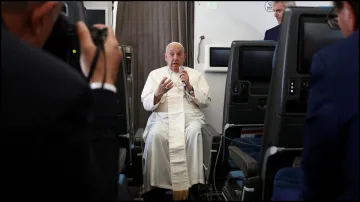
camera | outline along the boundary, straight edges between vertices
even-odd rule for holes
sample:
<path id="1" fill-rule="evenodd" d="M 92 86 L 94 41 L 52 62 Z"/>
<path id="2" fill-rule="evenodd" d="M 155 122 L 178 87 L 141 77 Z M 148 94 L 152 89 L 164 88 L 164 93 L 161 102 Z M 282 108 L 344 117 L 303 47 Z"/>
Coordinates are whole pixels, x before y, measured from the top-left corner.
<path id="1" fill-rule="evenodd" d="M 87 25 L 86 10 L 82 1 L 62 1 L 63 6 L 63 10 L 59 15 L 57 20 L 52 30 L 52 32 L 45 44 L 43 49 L 47 51 L 69 64 L 74 68 L 82 75 L 80 64 L 80 45 L 78 36 L 76 30 L 76 23 L 79 21 L 84 21 Z M 107 29 L 99 29 L 92 27 L 88 26 L 89 30 L 94 43 L 97 46 L 102 46 L 107 35 Z"/>

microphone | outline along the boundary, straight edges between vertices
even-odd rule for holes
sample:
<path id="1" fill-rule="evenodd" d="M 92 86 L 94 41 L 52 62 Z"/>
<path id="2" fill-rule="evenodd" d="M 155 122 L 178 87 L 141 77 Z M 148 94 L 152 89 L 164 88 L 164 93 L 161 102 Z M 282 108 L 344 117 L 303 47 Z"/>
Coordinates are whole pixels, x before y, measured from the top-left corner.
<path id="1" fill-rule="evenodd" d="M 181 73 L 184 69 L 184 67 L 182 66 L 179 67 L 179 72 Z M 185 81 L 182 81 L 182 82 L 184 86 L 184 90 L 186 91 L 186 85 Z"/>

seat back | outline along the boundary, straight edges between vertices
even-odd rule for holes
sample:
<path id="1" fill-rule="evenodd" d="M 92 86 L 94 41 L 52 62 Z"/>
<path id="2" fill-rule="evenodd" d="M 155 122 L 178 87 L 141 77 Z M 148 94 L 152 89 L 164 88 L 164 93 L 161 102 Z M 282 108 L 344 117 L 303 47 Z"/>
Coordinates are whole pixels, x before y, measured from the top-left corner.
<path id="1" fill-rule="evenodd" d="M 276 42 L 270 41 L 232 41 L 231 50 L 227 75 L 225 97 L 224 96 L 223 127 L 227 124 L 263 124 L 264 120 L 267 98 L 272 69 L 273 52 L 275 48 Z"/>
<path id="2" fill-rule="evenodd" d="M 119 69 L 117 81 L 115 85 L 117 89 L 117 100 L 118 122 L 116 130 L 116 134 L 125 137 L 124 135 L 130 134 L 130 105 L 129 101 L 131 86 L 131 82 L 130 84 L 127 80 L 128 75 L 127 72 L 128 61 L 125 58 L 127 53 L 125 48 L 121 46 L 118 47 L 122 49 L 124 55 L 122 61 L 121 59 L 120 69 Z"/>
<path id="3" fill-rule="evenodd" d="M 135 117 L 135 111 L 134 107 L 135 105 L 134 101 L 135 93 L 133 75 L 135 66 L 134 65 L 134 60 L 133 56 L 134 50 L 131 46 L 125 45 L 121 45 L 122 50 L 123 54 L 122 65 L 119 73 L 121 78 L 123 78 L 121 83 L 118 85 L 124 85 L 122 95 L 120 92 L 119 96 L 121 96 L 123 103 L 121 109 L 123 110 L 121 116 L 119 116 L 119 120 L 122 120 L 122 127 L 125 127 L 122 131 L 124 135 L 124 141 L 127 147 L 126 160 L 126 164 L 125 168 L 124 173 L 128 178 L 131 186 L 140 186 L 143 184 L 142 179 L 142 152 L 144 144 L 143 145 L 142 137 L 143 129 L 139 128 L 137 132 L 134 127 Z M 142 142 L 140 144 L 140 149 L 138 146 L 138 142 Z M 127 116 L 127 119 L 122 118 Z"/>
<path id="4" fill-rule="evenodd" d="M 119 101 L 122 102 L 121 108 L 121 113 L 128 118 L 123 122 L 124 129 L 121 134 L 130 134 L 129 138 L 132 140 L 135 134 L 134 123 L 134 98 L 135 94 L 133 84 L 133 72 L 134 68 L 133 61 L 133 47 L 125 45 L 120 45 L 123 53 L 123 58 L 121 64 L 117 85 L 120 87 L 122 92 L 119 92 L 118 95 Z"/>
<path id="5" fill-rule="evenodd" d="M 131 142 L 133 138 L 134 134 L 132 126 L 131 106 L 132 96 L 132 80 L 128 78 L 131 76 L 132 62 L 132 48 L 128 46 L 119 46 L 123 53 L 123 58 L 121 61 L 117 81 L 115 85 L 117 89 L 117 94 L 116 92 L 117 100 L 117 124 L 115 129 L 116 133 L 120 139 L 121 148 L 126 148 L 126 157 L 124 162 L 125 174 L 128 175 L 128 166 L 132 164 L 132 157 Z"/>
<path id="6" fill-rule="evenodd" d="M 286 167 L 288 168 L 283 168 L 279 170 L 276 174 L 274 181 L 274 187 L 272 195 L 272 201 L 296 201 L 301 200 L 301 195 L 300 180 L 299 180 L 301 169 L 299 168 L 294 168 Z"/>
<path id="7" fill-rule="evenodd" d="M 135 91 L 133 81 L 134 64 L 133 61 L 133 54 L 134 50 L 131 46 L 123 45 L 122 44 L 125 63 L 126 64 L 125 71 L 126 76 L 125 77 L 127 85 L 127 89 L 128 95 L 127 94 L 128 104 L 128 115 L 129 119 L 128 124 L 130 134 L 132 135 L 131 138 L 133 138 L 135 134 L 134 122 L 135 122 L 134 118 L 135 110 L 134 112 L 135 101 L 134 103 Z"/>
<path id="8" fill-rule="evenodd" d="M 285 9 L 283 20 L 278 41 L 276 54 L 274 58 L 274 69 L 270 85 L 268 100 L 268 105 L 265 117 L 264 136 L 261 155 L 262 163 L 262 175 L 264 200 L 270 199 L 272 188 L 272 180 L 266 180 L 274 177 L 273 174 L 277 172 L 280 166 L 272 166 L 283 160 L 272 160 L 271 156 L 276 155 L 277 152 L 269 152 L 271 148 L 275 151 L 279 148 L 285 149 L 285 153 L 293 148 L 303 148 L 303 137 L 302 132 L 305 121 L 307 97 L 310 74 L 309 75 L 312 56 L 319 50 L 344 37 L 340 30 L 331 30 L 325 20 L 325 16 L 332 10 L 328 8 L 302 7 L 295 7 Z M 291 162 L 290 165 L 280 165 L 284 167 L 291 166 Z"/>
<path id="9" fill-rule="evenodd" d="M 224 101 L 223 124 L 224 129 L 222 134 L 226 137 L 223 143 L 223 148 L 227 148 L 231 144 L 240 147 L 243 151 L 247 150 L 249 154 L 254 154 L 253 157 L 259 156 L 260 150 L 260 146 L 267 100 L 269 84 L 271 78 L 273 54 L 275 48 L 276 42 L 270 41 L 233 41 L 231 47 L 226 84 L 226 88 Z M 223 149 L 223 159 L 226 165 L 229 157 L 227 149 Z M 230 157 L 229 162 L 230 169 L 236 168 Z"/>

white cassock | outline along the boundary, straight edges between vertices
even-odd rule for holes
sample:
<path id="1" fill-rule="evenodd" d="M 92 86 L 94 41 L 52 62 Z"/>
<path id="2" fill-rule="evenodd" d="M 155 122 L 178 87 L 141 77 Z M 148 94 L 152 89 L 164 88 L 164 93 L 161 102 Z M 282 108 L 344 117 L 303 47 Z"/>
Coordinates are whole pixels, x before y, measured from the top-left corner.
<path id="1" fill-rule="evenodd" d="M 141 99 L 145 110 L 154 112 L 149 117 L 143 136 L 145 143 L 143 159 L 144 193 L 149 191 L 154 187 L 156 187 L 173 190 L 173 200 L 187 200 L 188 190 L 192 185 L 200 183 L 204 184 L 202 139 L 201 132 L 201 127 L 205 122 L 205 118 L 200 109 L 208 106 L 210 103 L 209 87 L 203 75 L 198 71 L 188 67 L 184 67 L 189 76 L 189 82 L 193 86 L 195 97 L 190 96 L 185 90 L 180 78 L 180 73 L 173 72 L 166 66 L 150 72 L 141 95 Z M 161 101 L 154 106 L 154 94 L 158 88 L 163 77 L 166 77 L 174 82 L 174 87 L 161 97 Z"/>

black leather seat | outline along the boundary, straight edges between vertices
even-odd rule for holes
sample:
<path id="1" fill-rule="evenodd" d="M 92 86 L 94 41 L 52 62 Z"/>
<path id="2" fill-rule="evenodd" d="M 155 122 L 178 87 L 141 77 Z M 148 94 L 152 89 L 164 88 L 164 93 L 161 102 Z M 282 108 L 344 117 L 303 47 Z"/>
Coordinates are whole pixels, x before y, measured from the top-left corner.
<path id="1" fill-rule="evenodd" d="M 303 7 L 286 8 L 274 59 L 274 69 L 271 79 L 268 100 L 268 105 L 265 116 L 264 133 L 263 141 L 261 151 L 260 159 L 256 172 L 255 162 L 249 155 L 234 148 L 230 148 L 230 153 L 238 162 L 238 164 L 245 173 L 252 173 L 252 178 L 256 178 L 255 173 L 261 177 L 257 179 L 262 184 L 261 189 L 261 197 L 255 200 L 270 200 L 273 188 L 273 184 L 276 173 L 282 168 L 287 167 L 292 167 L 295 158 L 301 156 L 303 143 L 302 134 L 302 128 L 304 124 L 306 108 L 308 81 L 310 77 L 308 73 L 311 58 L 314 52 L 338 39 L 342 38 L 342 34 L 338 31 L 330 30 L 325 22 L 325 17 L 331 9 L 324 8 Z M 243 194 L 247 192 L 242 191 L 240 200 L 246 200 Z M 248 187 L 244 183 L 243 187 Z"/>
<path id="2" fill-rule="evenodd" d="M 279 184 L 283 177 L 284 173 L 292 174 L 296 169 L 283 168 L 288 167 L 292 167 L 295 158 L 301 156 L 303 145 L 303 127 L 305 122 L 307 99 L 310 75 L 311 60 L 314 53 L 340 39 L 344 37 L 340 30 L 331 30 L 325 20 L 326 15 L 330 12 L 331 8 L 322 8 L 302 7 L 300 8 L 290 8 L 285 11 L 284 20 L 285 26 L 281 30 L 280 36 L 288 35 L 285 37 L 280 37 L 277 55 L 275 59 L 275 73 L 271 88 L 272 93 L 269 101 L 272 107 L 267 111 L 266 118 L 265 135 L 262 154 L 263 156 L 262 178 L 263 188 L 263 199 L 266 200 L 270 199 L 273 192 L 274 179 L 276 180 L 275 184 Z M 278 172 L 278 179 L 274 178 Z M 279 190 L 275 192 L 279 197 Z M 293 193 L 299 193 L 295 189 Z M 289 179 L 294 176 L 288 176 Z"/>
<path id="3" fill-rule="evenodd" d="M 117 123 L 116 133 L 120 139 L 121 147 L 119 151 L 119 179 L 118 183 L 122 192 L 127 192 L 126 198 L 131 197 L 128 191 L 128 180 L 127 175 L 129 168 L 131 164 L 131 140 L 134 136 L 131 125 L 132 119 L 130 106 L 132 106 L 130 102 L 131 98 L 132 83 L 129 81 L 128 69 L 131 64 L 131 57 L 129 61 L 128 57 L 132 50 L 123 46 L 118 46 L 121 48 L 124 55 L 118 75 L 118 79 L 116 85 L 117 90 L 118 118 L 117 116 L 118 125 Z"/>
<path id="4" fill-rule="evenodd" d="M 295 158 L 301 156 L 303 145 L 303 127 L 305 122 L 307 98 L 309 84 L 311 59 L 315 52 L 343 37 L 342 31 L 330 29 L 325 20 L 326 15 L 332 10 L 328 8 L 302 7 L 286 8 L 281 29 L 274 64 L 275 64 L 273 77 L 270 85 L 269 107 L 266 113 L 264 133 L 264 138 L 262 150 L 262 170 L 261 177 L 263 185 L 263 200 L 269 200 L 272 194 L 274 178 L 279 169 L 286 167 L 292 167 Z"/>
<path id="5" fill-rule="evenodd" d="M 224 149 L 222 157 L 224 163 L 223 166 L 229 172 L 223 189 L 223 193 L 227 200 L 241 200 L 253 198 L 257 195 L 260 186 L 258 172 L 258 164 L 263 131 L 264 121 L 269 85 L 271 77 L 273 56 L 276 42 L 270 41 L 233 41 L 231 49 L 224 102 L 223 135 L 224 139 L 222 145 Z M 247 195 L 242 193 L 248 192 Z"/>

